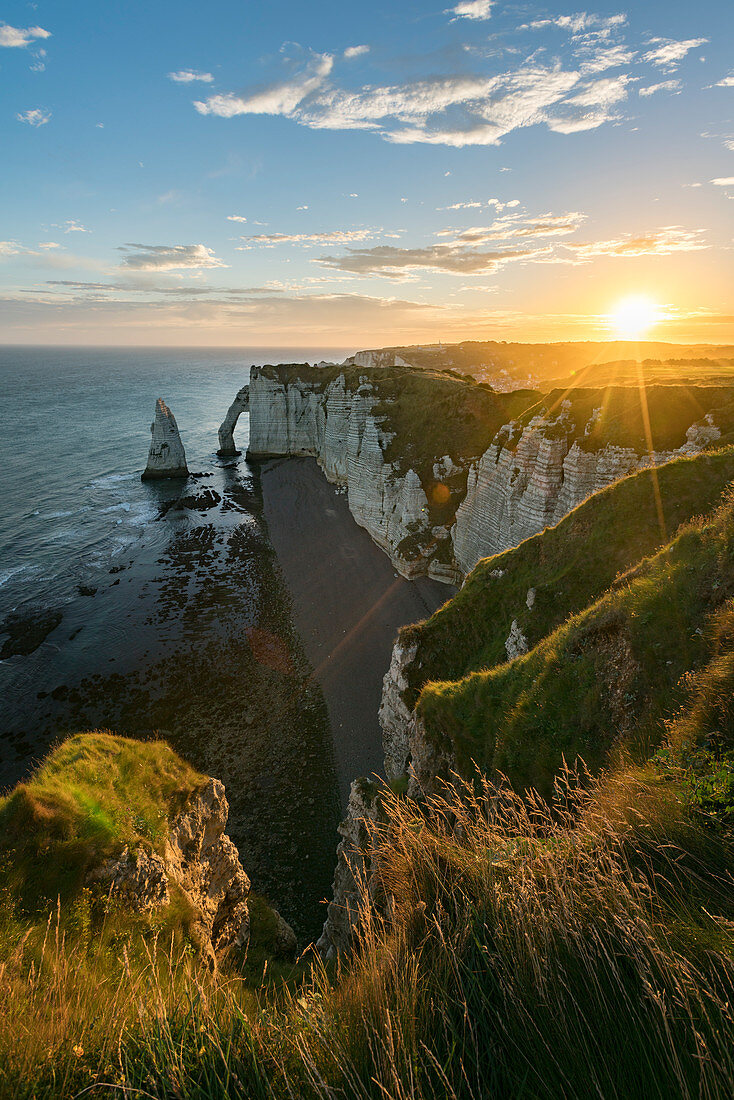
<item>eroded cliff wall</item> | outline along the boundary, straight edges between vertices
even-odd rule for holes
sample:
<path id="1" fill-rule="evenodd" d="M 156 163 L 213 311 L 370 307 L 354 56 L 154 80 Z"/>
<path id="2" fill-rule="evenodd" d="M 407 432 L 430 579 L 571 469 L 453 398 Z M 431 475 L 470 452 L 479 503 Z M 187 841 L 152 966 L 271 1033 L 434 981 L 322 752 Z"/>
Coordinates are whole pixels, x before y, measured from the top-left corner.
<path id="1" fill-rule="evenodd" d="M 428 500 L 417 472 L 411 468 L 401 473 L 398 464 L 386 461 L 385 451 L 394 436 L 384 428 L 386 416 L 374 413 L 381 400 L 379 385 L 363 374 L 350 383 L 343 372 L 331 380 L 289 378 L 275 368 L 252 368 L 249 391 L 250 429 L 249 456 L 299 455 L 314 456 L 329 481 L 347 488 L 349 508 L 355 519 L 390 556 L 397 570 L 408 578 L 422 573 L 453 581 L 454 575 L 445 576 L 431 555 L 404 553 L 401 545 L 406 539 L 431 540 Z"/>

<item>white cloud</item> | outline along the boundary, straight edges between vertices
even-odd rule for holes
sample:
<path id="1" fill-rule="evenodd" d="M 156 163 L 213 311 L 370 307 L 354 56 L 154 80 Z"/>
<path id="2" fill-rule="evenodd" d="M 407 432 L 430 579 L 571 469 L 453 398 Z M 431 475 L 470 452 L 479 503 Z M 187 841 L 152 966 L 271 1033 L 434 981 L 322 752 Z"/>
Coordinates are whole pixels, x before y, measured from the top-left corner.
<path id="1" fill-rule="evenodd" d="M 40 108 L 34 108 L 15 115 L 18 121 L 26 123 L 31 126 L 36 128 L 44 125 L 48 123 L 52 116 L 51 112 Z"/>
<path id="2" fill-rule="evenodd" d="M 485 201 L 479 201 L 475 200 L 467 201 L 459 201 L 444 207 L 438 207 L 436 211 L 450 211 L 464 209 L 494 208 L 499 214 L 506 208 L 515 208 L 521 205 L 520 200 L 516 199 L 509 200 L 504 202 L 495 198 L 491 198 Z"/>
<path id="3" fill-rule="evenodd" d="M 716 86 L 723 87 L 734 87 L 734 73 L 733 73 L 723 78 L 717 82 Z"/>
<path id="4" fill-rule="evenodd" d="M 69 219 L 65 224 L 64 232 L 68 234 L 74 232 L 88 233 L 90 231 L 82 225 L 75 219 Z"/>
<path id="5" fill-rule="evenodd" d="M 352 242 L 365 240 L 379 235 L 383 231 L 374 229 L 360 229 L 358 230 L 342 230 L 305 234 L 301 233 L 293 234 L 275 233 L 254 235 L 242 239 L 248 243 L 243 247 L 250 248 L 258 245 L 268 247 L 284 244 L 299 244 L 303 245 Z"/>
<path id="6" fill-rule="evenodd" d="M 463 18 L 474 20 L 486 20 L 490 18 L 492 6 L 495 0 L 461 0 L 456 6 L 448 10 L 447 14 L 453 14 L 455 20 Z"/>
<path id="7" fill-rule="evenodd" d="M 709 246 L 702 238 L 703 230 L 687 230 L 679 226 L 668 226 L 640 235 L 627 234 L 615 239 L 581 244 L 566 242 L 563 247 L 572 251 L 578 260 L 588 260 L 603 256 L 618 257 L 637 257 L 647 255 L 668 255 L 674 253 L 706 250 Z"/>
<path id="8" fill-rule="evenodd" d="M 214 78 L 211 73 L 192 70 L 182 70 L 168 73 L 168 78 L 175 83 L 182 83 L 186 84 L 195 82 L 212 83 Z"/>
<path id="9" fill-rule="evenodd" d="M 318 262 L 342 272 L 366 276 L 374 275 L 402 279 L 412 270 L 421 270 L 461 275 L 493 273 L 508 262 L 525 260 L 538 255 L 538 250 L 505 249 L 486 252 L 462 247 L 452 242 L 411 249 L 385 245 L 367 249 L 347 249 L 347 255 L 337 256 L 328 255 L 319 257 Z"/>
<path id="10" fill-rule="evenodd" d="M 64 247 L 57 242 L 49 241 L 47 242 L 40 242 L 38 246 L 40 249 L 47 250 L 51 250 L 56 249 Z"/>
<path id="11" fill-rule="evenodd" d="M 707 43 L 708 39 L 702 38 L 683 40 L 677 40 L 661 38 L 652 38 L 648 44 L 653 47 L 643 55 L 643 60 L 669 71 L 674 71 L 691 50 L 698 48 Z"/>
<path id="12" fill-rule="evenodd" d="M 586 85 L 576 94 L 567 100 L 567 103 L 590 107 L 597 106 L 610 106 L 619 102 L 627 97 L 627 87 L 630 77 L 623 74 L 616 77 L 604 78 Z"/>
<path id="13" fill-rule="evenodd" d="M 711 180 L 711 183 L 717 186 L 724 187 L 734 187 L 734 177 L 718 177 Z"/>
<path id="14" fill-rule="evenodd" d="M 228 215 L 226 219 L 233 222 L 242 223 L 246 223 L 248 219 L 244 216 L 238 215 Z"/>
<path id="15" fill-rule="evenodd" d="M 579 50 L 579 56 L 581 60 L 581 72 L 586 76 L 629 64 L 635 59 L 635 52 L 622 45 L 601 46 L 596 41 L 593 45 Z"/>
<path id="16" fill-rule="evenodd" d="M 210 97 L 205 101 L 197 101 L 194 105 L 199 114 L 214 115 L 226 118 L 247 114 L 291 115 L 302 101 L 322 86 L 333 69 L 333 56 L 328 54 L 318 54 L 311 51 L 303 69 L 290 80 L 269 85 L 247 96 L 240 96 L 234 93 L 227 93 Z"/>
<path id="17" fill-rule="evenodd" d="M 132 243 L 120 247 L 120 250 L 126 253 L 120 267 L 127 270 L 142 271 L 172 271 L 176 270 L 218 268 L 228 266 L 214 255 L 213 250 L 201 244 L 169 246 L 136 244 Z"/>
<path id="18" fill-rule="evenodd" d="M 2 23 L 0 26 L 0 47 L 17 47 L 24 48 L 31 44 L 34 40 L 41 39 L 46 39 L 51 36 L 50 32 L 38 26 L 29 27 L 24 29 L 18 28 Z"/>
<path id="19" fill-rule="evenodd" d="M 369 45 L 363 45 L 365 44 L 346 48 L 343 55 L 346 60 L 353 59 L 367 54 L 370 50 Z"/>
<path id="20" fill-rule="evenodd" d="M 310 208 L 309 207 L 306 203 L 306 205 L 302 205 L 297 207 L 297 211 L 306 211 Z"/>
<path id="21" fill-rule="evenodd" d="M 644 87 L 639 89 L 639 95 L 643 97 L 647 97 L 662 91 L 666 91 L 678 93 L 682 87 L 681 81 L 676 79 L 672 79 Z"/>
<path id="22" fill-rule="evenodd" d="M 16 241 L 0 241 L 0 257 L 5 257 L 14 256 L 22 253 L 24 250 Z"/>
<path id="23" fill-rule="evenodd" d="M 487 226 L 473 227 L 461 230 L 452 228 L 439 231 L 435 236 L 442 237 L 452 236 L 454 244 L 464 246 L 476 246 L 495 241 L 527 240 L 529 238 L 545 238 L 563 236 L 576 232 L 586 219 L 586 215 L 577 211 L 557 215 L 550 213 L 534 217 L 519 214 L 506 215 Z"/>

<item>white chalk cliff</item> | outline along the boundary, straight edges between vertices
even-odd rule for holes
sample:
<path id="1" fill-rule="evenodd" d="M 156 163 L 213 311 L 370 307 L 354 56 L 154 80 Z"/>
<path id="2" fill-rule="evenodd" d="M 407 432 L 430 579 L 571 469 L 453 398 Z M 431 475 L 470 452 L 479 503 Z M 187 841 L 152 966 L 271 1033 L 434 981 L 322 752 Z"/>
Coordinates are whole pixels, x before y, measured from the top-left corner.
<path id="1" fill-rule="evenodd" d="M 153 479 L 187 477 L 188 473 L 185 452 L 174 415 L 160 397 L 156 402 L 155 417 L 151 427 L 151 441 L 147 464 L 142 476 L 143 480 Z"/>
<path id="2" fill-rule="evenodd" d="M 427 558 L 413 548 L 405 553 L 399 545 L 410 536 L 415 545 L 434 543 L 428 513 L 428 500 L 417 473 L 412 468 L 401 474 L 396 465 L 385 460 L 384 450 L 394 436 L 383 428 L 385 417 L 372 413 L 380 399 L 379 385 L 362 375 L 355 386 L 349 386 L 343 373 L 328 383 L 298 379 L 289 381 L 275 368 L 252 368 L 249 389 L 250 435 L 248 455 L 258 457 L 282 455 L 314 456 L 329 482 L 347 487 L 349 508 L 356 521 L 391 558 L 397 570 L 406 578 L 421 574 L 442 575 L 429 550 Z"/>
<path id="3" fill-rule="evenodd" d="M 250 426 L 250 456 L 296 455 L 314 456 L 329 481 L 346 487 L 352 516 L 389 555 L 397 571 L 407 579 L 423 574 L 448 583 L 460 583 L 480 559 L 509 548 L 558 521 L 592 493 L 641 468 L 700 451 L 720 435 L 710 414 L 688 430 L 686 441 L 676 450 L 646 454 L 610 444 L 597 451 L 587 451 L 565 407 L 552 417 L 538 416 L 524 427 L 515 423 L 504 425 L 481 456 L 466 460 L 437 455 L 433 470 L 434 483 L 466 470 L 468 483 L 451 528 L 431 527 L 426 489 L 416 471 L 386 460 L 385 452 L 396 436 L 390 431 L 389 404 L 381 402 L 377 352 L 354 355 L 350 376 L 354 378 L 354 364 L 373 371 L 349 383 L 346 370 L 330 381 L 319 379 L 311 369 L 302 378 L 291 368 L 252 368 L 249 392 Z M 395 356 L 380 367 L 389 372 Z"/>
<path id="4" fill-rule="evenodd" d="M 525 539 L 559 522 L 561 518 L 592 494 L 619 479 L 651 465 L 660 465 L 678 456 L 697 453 L 721 435 L 710 414 L 701 422 L 688 429 L 686 442 L 676 450 L 641 454 L 631 448 L 609 445 L 598 451 L 586 451 L 564 431 L 564 416 L 563 412 L 553 421 L 538 417 L 524 429 L 515 448 L 508 448 L 506 436 L 494 441 L 469 471 L 466 496 L 458 509 L 452 533 L 455 561 L 460 573 L 466 577 L 480 559 L 516 546 Z"/>
<path id="5" fill-rule="evenodd" d="M 219 447 L 218 452 L 219 456 L 235 456 L 241 453 L 235 446 L 233 433 L 241 413 L 249 408 L 249 385 L 245 385 L 239 390 L 226 415 L 218 431 Z"/>

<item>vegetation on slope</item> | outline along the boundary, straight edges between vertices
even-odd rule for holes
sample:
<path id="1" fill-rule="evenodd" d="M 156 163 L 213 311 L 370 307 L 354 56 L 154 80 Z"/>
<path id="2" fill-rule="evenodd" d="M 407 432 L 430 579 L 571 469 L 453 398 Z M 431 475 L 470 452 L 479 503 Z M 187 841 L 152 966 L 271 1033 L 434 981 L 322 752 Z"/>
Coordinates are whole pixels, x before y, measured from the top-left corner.
<path id="1" fill-rule="evenodd" d="M 620 360 L 630 367 L 630 362 L 643 358 L 648 366 L 654 361 L 656 371 L 664 376 L 659 379 L 680 383 L 685 380 L 696 380 L 701 371 L 720 376 L 730 374 L 734 348 L 720 345 L 678 345 L 659 342 L 618 341 L 600 342 L 517 343 L 500 341 L 465 341 L 458 344 L 441 344 L 397 347 L 383 349 L 422 369 L 437 370 L 451 369 L 478 379 L 495 375 L 503 371 L 513 378 L 522 380 L 531 374 L 541 382 L 553 384 L 567 376 L 575 376 L 576 384 L 605 386 L 622 380 L 619 376 Z"/>
<path id="2" fill-rule="evenodd" d="M 412 709 L 425 682 L 457 680 L 472 672 L 490 668 L 506 660 L 505 640 L 515 619 L 531 648 L 564 621 L 597 599 L 615 581 L 615 577 L 658 549 L 681 524 L 716 507 L 727 484 L 734 479 L 734 447 L 671 462 L 656 470 L 647 470 L 617 482 L 586 500 L 554 527 L 524 541 L 520 546 L 479 562 L 459 592 L 427 621 L 403 628 L 400 635 L 403 645 L 418 644 L 418 659 L 407 669 L 408 687 L 405 702 Z M 526 607 L 528 590 L 535 589 L 533 608 Z M 661 531 L 657 493 L 662 504 L 665 528 Z"/>
<path id="3" fill-rule="evenodd" d="M 662 722 L 681 701 L 684 674 L 702 667 L 711 635 L 718 631 L 716 613 L 734 593 L 734 497 L 729 493 L 723 505 L 708 519 L 692 522 L 658 553 L 620 577 L 605 595 L 547 635 L 526 655 L 454 683 L 433 683 L 423 689 L 417 708 L 425 722 L 429 739 L 454 754 L 461 770 L 469 768 L 472 760 L 487 772 L 500 771 L 519 787 L 530 786 L 547 793 L 564 758 L 570 762 L 578 755 L 597 770 L 618 744 L 632 742 L 643 755 L 662 739 Z"/>
<path id="4" fill-rule="evenodd" d="M 203 787 L 207 780 L 188 765 L 163 741 L 136 742 L 103 731 L 72 736 L 53 751 L 37 772 L 0 801 L 0 888 L 12 894 L 20 910 L 30 915 L 55 905 L 58 898 L 62 904 L 79 896 L 89 869 L 127 846 L 161 852 L 170 821 L 195 791 Z"/>
<path id="5" fill-rule="evenodd" d="M 329 974 L 317 960 L 295 988 L 251 988 L 234 972 L 203 975 L 161 942 L 143 966 L 120 966 L 118 977 L 96 965 L 94 944 L 84 961 L 51 935 L 33 968 L 20 949 L 4 953 L 0 978 L 0 1089 L 7 1098 L 45 1100 L 84 1094 L 192 1100 L 233 1098 L 383 1100 L 507 1100 L 572 1100 L 729 1099 L 734 1078 L 734 970 L 731 929 L 734 907 L 732 852 L 727 828 L 684 796 L 677 763 L 632 769 L 580 786 L 572 774 L 560 779 L 554 810 L 485 783 L 421 807 L 384 792 L 385 824 L 374 834 L 372 860 L 378 872 L 370 892 L 365 884 L 359 950 L 339 971 Z M 371 897 L 389 902 L 378 915 Z"/>

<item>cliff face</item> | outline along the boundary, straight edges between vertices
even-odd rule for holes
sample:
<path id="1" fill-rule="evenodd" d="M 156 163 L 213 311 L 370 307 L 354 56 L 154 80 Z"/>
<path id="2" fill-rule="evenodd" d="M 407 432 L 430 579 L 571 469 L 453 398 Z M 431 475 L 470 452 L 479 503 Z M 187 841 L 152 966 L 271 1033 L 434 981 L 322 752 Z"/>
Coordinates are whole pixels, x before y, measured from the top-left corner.
<path id="1" fill-rule="evenodd" d="M 314 456 L 329 481 L 346 487 L 352 516 L 387 554 L 402 577 L 426 575 L 448 583 L 460 583 L 480 559 L 509 548 L 552 525 L 596 491 L 637 470 L 701 450 L 720 435 L 710 414 L 687 430 L 684 421 L 671 449 L 648 453 L 639 431 L 634 446 L 625 446 L 601 437 L 594 447 L 601 409 L 589 407 L 587 394 L 577 402 L 535 401 L 535 395 L 525 394 L 524 408 L 533 403 L 542 411 L 527 423 L 498 419 L 514 407 L 468 383 L 459 383 L 452 396 L 453 406 L 439 405 L 446 379 L 406 368 L 392 353 L 360 353 L 342 367 L 331 370 L 294 366 L 252 368 L 249 395 L 250 419 L 250 456 L 295 455 Z M 412 418 L 410 408 L 395 412 L 400 390 L 417 375 L 426 379 Z M 485 427 L 460 443 L 456 437 L 472 421 Z M 683 399 L 671 389 L 670 408 L 680 420 Z M 450 424 L 450 430 L 431 455 L 431 440 Z M 437 411 L 432 421 L 426 419 L 425 408 L 435 402 Z M 622 406 L 615 419 L 624 422 L 628 411 Z M 612 422 L 611 439 L 620 434 Z M 437 501 L 444 507 L 437 520 Z"/>
<path id="2" fill-rule="evenodd" d="M 171 823 L 162 854 L 126 847 L 118 857 L 109 860 L 89 874 L 90 879 L 102 883 L 124 902 L 139 911 L 150 911 L 170 904 L 172 888 L 176 888 L 184 895 L 192 913 L 191 931 L 203 956 L 214 969 L 218 956 L 231 946 L 245 947 L 249 938 L 249 916 L 247 900 L 251 884 L 242 867 L 237 850 L 225 831 L 229 810 L 223 783 L 210 778 L 205 787 L 192 796 L 186 805 Z"/>
<path id="3" fill-rule="evenodd" d="M 660 465 L 680 455 L 695 454 L 720 436 L 711 416 L 688 429 L 685 443 L 677 449 L 643 454 L 632 448 L 609 444 L 600 450 L 585 451 L 575 439 L 572 443 L 562 413 L 552 422 L 539 417 L 524 429 L 514 450 L 496 440 L 469 471 L 466 496 L 457 511 L 452 533 L 455 562 L 460 573 L 466 577 L 480 559 L 516 546 L 525 539 L 560 521 L 565 515 L 595 492 L 632 473 L 652 465 Z"/>
<path id="4" fill-rule="evenodd" d="M 299 379 L 290 381 L 272 374 L 267 368 L 252 368 L 249 391 L 250 423 L 249 456 L 295 455 L 315 457 L 328 481 L 347 487 L 349 507 L 356 521 L 391 558 L 398 572 L 407 577 L 425 573 L 437 575 L 430 558 L 404 554 L 399 546 L 405 539 L 417 536 L 429 542 L 431 537 L 427 498 L 418 475 L 412 468 L 402 475 L 394 463 L 386 462 L 384 452 L 393 436 L 382 428 L 385 418 L 373 413 L 380 400 L 379 386 L 361 375 L 356 385 L 348 385 L 344 373 L 325 383 Z"/>
<path id="5" fill-rule="evenodd" d="M 143 480 L 186 477 L 188 473 L 185 452 L 174 415 L 162 399 L 156 401 L 155 416 L 151 426 L 151 441 L 146 468 L 141 476 Z"/>

